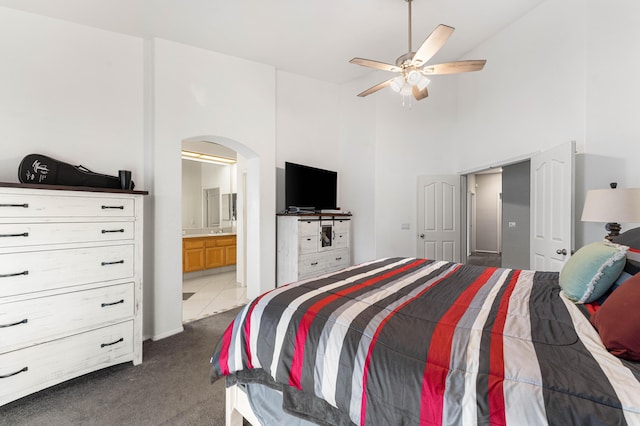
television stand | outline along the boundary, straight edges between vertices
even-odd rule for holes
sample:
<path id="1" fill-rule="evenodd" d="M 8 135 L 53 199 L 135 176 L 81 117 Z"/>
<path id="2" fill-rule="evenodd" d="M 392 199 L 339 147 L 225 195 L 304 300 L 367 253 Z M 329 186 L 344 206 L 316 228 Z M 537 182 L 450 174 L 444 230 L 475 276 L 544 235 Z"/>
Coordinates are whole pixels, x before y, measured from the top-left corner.
<path id="1" fill-rule="evenodd" d="M 347 213 L 304 213 L 292 214 L 277 214 L 277 286 L 281 286 L 286 284 L 336 271 L 351 265 L 350 241 L 351 235 L 351 215 Z"/>

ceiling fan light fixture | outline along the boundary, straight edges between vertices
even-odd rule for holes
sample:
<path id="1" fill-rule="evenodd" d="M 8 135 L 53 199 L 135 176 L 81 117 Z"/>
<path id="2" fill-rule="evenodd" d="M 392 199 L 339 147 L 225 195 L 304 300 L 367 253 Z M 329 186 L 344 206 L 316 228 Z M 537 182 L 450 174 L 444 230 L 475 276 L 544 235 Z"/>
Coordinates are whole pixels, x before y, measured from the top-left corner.
<path id="1" fill-rule="evenodd" d="M 412 94 L 412 85 L 405 81 L 401 89 L 400 90 L 400 94 L 404 96 L 407 96 Z"/>
<path id="2" fill-rule="evenodd" d="M 413 86 L 417 85 L 419 83 L 421 79 L 421 75 L 418 71 L 414 70 L 412 70 L 408 73 L 407 78 L 407 82 Z"/>
<path id="3" fill-rule="evenodd" d="M 426 77 L 427 76 L 421 75 L 419 80 L 416 86 L 420 91 L 424 90 L 427 87 L 431 80 Z"/>
<path id="4" fill-rule="evenodd" d="M 393 91 L 398 93 L 402 90 L 403 86 L 405 83 L 404 76 L 400 75 L 391 80 L 390 86 Z"/>
<path id="5" fill-rule="evenodd" d="M 397 58 L 394 65 L 389 63 L 356 57 L 350 60 L 350 63 L 374 69 L 399 73 L 400 75 L 382 82 L 358 94 L 359 97 L 367 96 L 380 90 L 385 87 L 390 86 L 394 92 L 400 93 L 404 96 L 411 94 L 418 100 L 426 98 L 428 93 L 426 88 L 430 81 L 425 75 L 455 74 L 482 70 L 487 60 L 466 60 L 442 63 L 433 65 L 427 65 L 430 60 L 442 47 L 452 34 L 455 29 L 447 25 L 440 24 L 430 33 L 417 50 L 412 49 L 412 39 L 411 35 L 412 25 L 412 17 L 411 4 L 413 0 L 404 0 L 408 5 L 408 52 Z"/>

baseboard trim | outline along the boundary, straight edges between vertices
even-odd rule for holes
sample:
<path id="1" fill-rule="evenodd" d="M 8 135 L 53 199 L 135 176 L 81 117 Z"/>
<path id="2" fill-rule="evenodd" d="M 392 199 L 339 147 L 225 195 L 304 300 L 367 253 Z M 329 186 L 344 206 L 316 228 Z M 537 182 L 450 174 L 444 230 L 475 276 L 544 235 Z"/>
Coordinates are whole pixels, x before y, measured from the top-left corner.
<path id="1" fill-rule="evenodd" d="M 179 328 L 160 334 L 152 335 L 150 340 L 155 341 L 160 340 L 173 335 L 178 334 L 184 331 L 184 327 L 180 326 Z"/>

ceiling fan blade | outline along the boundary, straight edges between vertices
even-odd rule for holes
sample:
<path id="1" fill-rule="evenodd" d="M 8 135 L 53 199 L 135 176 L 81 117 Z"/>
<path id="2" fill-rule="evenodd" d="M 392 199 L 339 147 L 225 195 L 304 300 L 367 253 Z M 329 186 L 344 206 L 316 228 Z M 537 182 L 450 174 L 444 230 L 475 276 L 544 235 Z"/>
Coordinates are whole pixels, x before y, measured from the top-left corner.
<path id="1" fill-rule="evenodd" d="M 357 57 L 350 60 L 350 64 L 351 63 L 363 66 L 370 68 L 378 69 L 388 71 L 397 72 L 401 71 L 401 68 L 394 65 L 378 61 L 370 60 L 369 59 L 357 58 Z"/>
<path id="2" fill-rule="evenodd" d="M 437 74 L 452 74 L 482 70 L 487 60 L 465 60 L 463 61 L 458 61 L 426 66 L 421 70 L 426 74 L 434 75 Z"/>
<path id="3" fill-rule="evenodd" d="M 357 95 L 359 97 L 364 97 L 375 92 L 376 92 L 389 85 L 393 79 L 388 79 L 390 80 L 385 81 L 374 86 L 362 92 Z"/>
<path id="4" fill-rule="evenodd" d="M 415 99 L 419 101 L 420 100 L 426 98 L 428 95 L 428 91 L 426 86 L 423 90 L 420 90 L 417 86 L 413 86 L 412 89 L 412 93 Z"/>
<path id="5" fill-rule="evenodd" d="M 412 61 L 414 65 L 419 66 L 423 65 L 437 53 L 446 42 L 455 29 L 447 25 L 439 24 L 425 40 L 415 54 Z"/>

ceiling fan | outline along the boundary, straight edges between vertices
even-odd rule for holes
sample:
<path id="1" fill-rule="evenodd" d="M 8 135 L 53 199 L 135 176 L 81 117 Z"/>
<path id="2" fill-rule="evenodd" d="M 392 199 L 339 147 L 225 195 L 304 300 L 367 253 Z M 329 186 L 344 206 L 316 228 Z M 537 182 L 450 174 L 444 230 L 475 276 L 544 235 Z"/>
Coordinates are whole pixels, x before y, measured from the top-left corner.
<path id="1" fill-rule="evenodd" d="M 404 96 L 411 94 L 418 100 L 425 99 L 428 95 L 427 85 L 430 81 L 426 76 L 433 75 L 452 74 L 482 70 L 487 60 L 467 60 L 430 65 L 426 63 L 441 49 L 453 32 L 455 28 L 445 25 L 439 24 L 416 51 L 412 52 L 411 27 L 412 20 L 411 9 L 412 0 L 405 0 L 408 4 L 408 52 L 397 58 L 394 65 L 378 61 L 355 57 L 349 61 L 351 63 L 371 68 L 400 73 L 399 75 L 376 85 L 358 94 L 361 98 L 378 91 L 387 86 L 391 86 L 392 90 L 400 93 Z"/>

